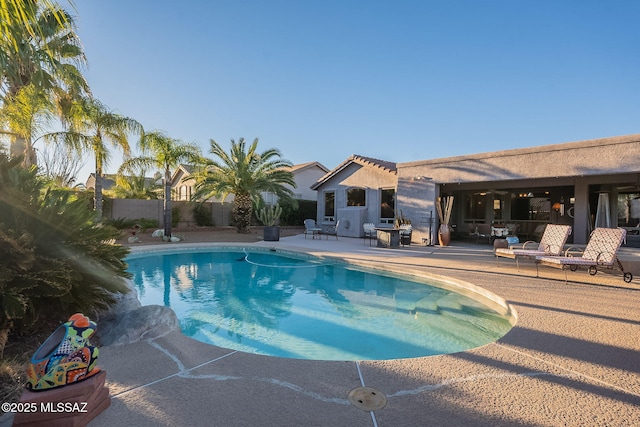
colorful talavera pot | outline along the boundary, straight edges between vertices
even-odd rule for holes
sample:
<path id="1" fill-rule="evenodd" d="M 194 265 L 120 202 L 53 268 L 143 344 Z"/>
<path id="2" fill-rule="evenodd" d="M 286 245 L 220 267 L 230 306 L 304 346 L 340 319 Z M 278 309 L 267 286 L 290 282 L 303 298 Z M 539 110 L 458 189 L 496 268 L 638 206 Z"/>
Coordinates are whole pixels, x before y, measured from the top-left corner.
<path id="1" fill-rule="evenodd" d="M 59 387 L 83 380 L 101 371 L 95 367 L 99 351 L 97 347 L 91 345 L 89 339 L 96 331 L 97 325 L 81 313 L 76 313 L 70 317 L 68 321 L 57 328 L 39 348 L 31 358 L 31 362 L 27 369 L 27 388 L 35 391 L 51 389 Z"/>

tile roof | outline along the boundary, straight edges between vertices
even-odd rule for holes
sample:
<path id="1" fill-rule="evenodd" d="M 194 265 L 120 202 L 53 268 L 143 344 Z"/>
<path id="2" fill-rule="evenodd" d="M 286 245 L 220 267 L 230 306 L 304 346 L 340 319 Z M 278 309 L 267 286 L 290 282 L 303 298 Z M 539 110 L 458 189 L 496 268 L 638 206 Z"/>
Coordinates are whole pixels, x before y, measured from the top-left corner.
<path id="1" fill-rule="evenodd" d="M 348 166 L 349 164 L 354 163 L 358 164 L 364 167 L 377 168 L 392 174 L 397 174 L 397 170 L 396 163 L 354 154 L 352 155 L 335 168 L 322 177 L 314 184 L 310 187 L 314 190 L 330 179 Z"/>

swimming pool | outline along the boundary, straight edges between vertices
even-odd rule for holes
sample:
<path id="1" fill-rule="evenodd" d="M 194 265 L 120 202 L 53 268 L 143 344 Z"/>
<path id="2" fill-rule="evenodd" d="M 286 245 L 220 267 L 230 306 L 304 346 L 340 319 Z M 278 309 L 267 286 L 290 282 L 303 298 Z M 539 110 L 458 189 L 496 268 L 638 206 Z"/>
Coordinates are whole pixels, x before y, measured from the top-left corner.
<path id="1" fill-rule="evenodd" d="M 183 333 L 195 339 L 222 347 L 253 353 L 282 357 L 321 360 L 376 360 L 406 358 L 459 352 L 495 341 L 506 333 L 512 326 L 508 318 L 467 296 L 422 282 L 415 278 L 395 276 L 338 262 L 291 253 L 237 248 L 210 248 L 185 252 L 137 254 L 128 258 L 132 281 L 143 305 L 157 304 L 171 307 L 177 313 Z"/>

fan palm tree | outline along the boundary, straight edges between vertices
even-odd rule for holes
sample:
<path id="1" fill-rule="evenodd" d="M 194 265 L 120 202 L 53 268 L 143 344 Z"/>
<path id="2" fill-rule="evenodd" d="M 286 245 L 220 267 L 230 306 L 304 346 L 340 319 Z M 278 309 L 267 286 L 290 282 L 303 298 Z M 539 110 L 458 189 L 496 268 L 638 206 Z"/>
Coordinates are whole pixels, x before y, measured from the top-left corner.
<path id="1" fill-rule="evenodd" d="M 142 151 L 142 156 L 126 160 L 119 169 L 118 174 L 122 175 L 129 171 L 142 167 L 154 166 L 164 171 L 164 235 L 171 238 L 171 224 L 172 220 L 171 197 L 171 170 L 176 168 L 182 163 L 190 163 L 195 164 L 203 162 L 200 150 L 196 145 L 182 142 L 179 140 L 171 138 L 158 131 L 154 131 L 145 134 L 140 141 L 140 147 Z"/>
<path id="2" fill-rule="evenodd" d="M 78 152 L 91 152 L 95 160 L 95 180 L 94 207 L 97 221 L 102 220 L 102 190 L 103 186 L 102 177 L 104 168 L 108 165 L 110 155 L 108 144 L 121 149 L 127 158 L 130 154 L 130 146 L 128 136 L 137 135 L 141 140 L 144 136 L 144 130 L 142 125 L 134 119 L 117 114 L 99 101 L 93 98 L 83 98 L 82 102 L 75 102 L 70 109 L 71 113 L 69 117 L 70 126 L 68 131 L 53 133 L 47 135 L 48 140 L 63 144 L 74 149 Z"/>
<path id="3" fill-rule="evenodd" d="M 80 41 L 75 31 L 75 24 L 72 17 L 66 11 L 48 2 L 28 0 L 0 0 L 0 14 L 9 16 L 9 21 L 3 21 L 2 32 L 4 37 L 0 38 L 0 97 L 4 108 L 11 108 L 11 104 L 18 102 L 21 91 L 26 87 L 32 86 L 32 90 L 55 101 L 51 103 L 50 109 L 61 114 L 69 108 L 73 99 L 89 92 L 89 87 L 78 66 L 86 64 L 86 59 L 81 47 Z M 13 136 L 11 151 L 12 156 L 24 155 L 24 166 L 29 166 L 35 161 L 30 136 L 25 136 L 17 129 L 11 129 Z M 22 14 L 15 8 L 21 6 L 25 8 Z M 25 29 L 24 20 L 29 22 Z"/>
<path id="4" fill-rule="evenodd" d="M 219 160 L 209 161 L 205 169 L 195 174 L 196 184 L 195 198 L 206 199 L 212 197 L 219 197 L 224 201 L 229 194 L 235 195 L 232 205 L 232 214 L 238 233 L 248 233 L 253 210 L 253 204 L 261 199 L 261 192 L 271 192 L 283 199 L 291 198 L 294 192 L 285 185 L 295 188 L 295 182 L 292 174 L 288 168 L 292 166 L 291 162 L 282 158 L 279 150 L 272 148 L 261 153 L 257 153 L 258 138 L 254 139 L 253 143 L 247 147 L 244 139 L 240 138 L 237 143 L 231 138 L 231 148 L 228 154 L 216 141 L 211 140 L 211 151 Z"/>

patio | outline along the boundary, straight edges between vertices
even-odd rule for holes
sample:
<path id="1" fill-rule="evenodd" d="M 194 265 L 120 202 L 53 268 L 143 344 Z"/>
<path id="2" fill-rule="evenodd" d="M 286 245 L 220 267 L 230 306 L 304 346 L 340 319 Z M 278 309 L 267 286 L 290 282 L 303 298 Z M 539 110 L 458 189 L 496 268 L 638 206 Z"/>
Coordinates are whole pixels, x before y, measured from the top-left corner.
<path id="1" fill-rule="evenodd" d="M 202 344 L 177 333 L 122 346 L 102 348 L 99 363 L 106 371 L 112 398 L 111 406 L 94 420 L 90 426 L 134 425 L 139 426 L 252 425 L 383 426 L 418 425 L 476 426 L 635 425 L 640 417 L 640 290 L 637 279 L 626 285 L 619 276 L 601 273 L 593 277 L 584 272 L 570 273 L 570 277 L 585 281 L 564 283 L 564 272 L 541 267 L 540 278 L 535 278 L 535 267 L 522 264 L 518 273 L 513 262 L 501 261 L 498 266 L 488 245 L 457 244 L 447 247 L 412 246 L 394 249 L 370 247 L 354 237 L 337 240 L 306 239 L 301 235 L 255 245 L 302 251 L 321 256 L 333 256 L 359 263 L 380 266 L 396 271 L 442 275 L 476 284 L 506 299 L 518 313 L 517 325 L 498 342 L 461 353 L 412 359 L 356 362 L 328 362 L 273 358 L 243 353 Z M 356 408 L 348 400 L 349 391 L 361 386 L 373 387 L 387 396 L 386 407 L 370 412 Z M 621 257 L 632 263 L 638 258 L 637 251 L 624 249 Z M 191 238 L 180 246 L 202 245 Z M 145 250 L 139 245 L 134 251 Z"/>

